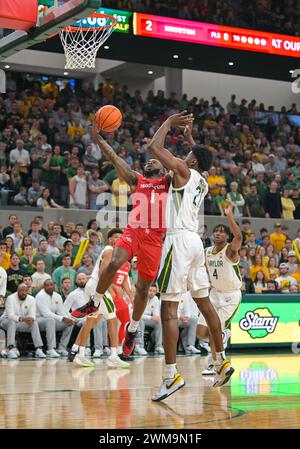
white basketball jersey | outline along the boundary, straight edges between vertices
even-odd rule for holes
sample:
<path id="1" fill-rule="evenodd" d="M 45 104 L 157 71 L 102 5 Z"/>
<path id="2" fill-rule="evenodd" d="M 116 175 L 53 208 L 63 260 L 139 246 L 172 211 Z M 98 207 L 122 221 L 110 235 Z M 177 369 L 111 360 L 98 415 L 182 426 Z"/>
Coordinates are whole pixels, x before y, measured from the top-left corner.
<path id="1" fill-rule="evenodd" d="M 212 287 L 221 292 L 228 292 L 241 289 L 242 285 L 242 282 L 238 266 L 239 262 L 235 263 L 231 262 L 226 255 L 227 244 L 222 250 L 215 254 L 213 254 L 213 247 L 207 248 L 205 253 L 207 270 L 208 270 L 209 277 Z"/>
<path id="2" fill-rule="evenodd" d="M 188 230 L 194 232 L 198 232 L 198 215 L 200 207 L 208 191 L 208 186 L 206 181 L 195 169 L 190 169 L 191 175 L 189 180 L 185 186 L 177 189 L 173 187 L 173 183 L 171 183 L 168 194 L 166 212 L 166 226 L 168 231 L 177 230 Z"/>
<path id="3" fill-rule="evenodd" d="M 99 276 L 99 268 L 102 261 L 103 255 L 107 250 L 112 250 L 113 248 L 112 246 L 108 245 L 102 250 L 102 251 L 97 260 L 92 273 L 91 276 L 92 279 L 97 280 L 98 280 Z"/>

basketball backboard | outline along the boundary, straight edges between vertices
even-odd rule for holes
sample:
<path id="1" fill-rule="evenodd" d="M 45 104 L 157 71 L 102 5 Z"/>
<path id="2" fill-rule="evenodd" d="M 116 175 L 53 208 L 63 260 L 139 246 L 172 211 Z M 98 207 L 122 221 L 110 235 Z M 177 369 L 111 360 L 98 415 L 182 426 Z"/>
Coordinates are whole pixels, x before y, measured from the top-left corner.
<path id="1" fill-rule="evenodd" d="M 25 31 L 17 30 L 10 33 L 6 33 L 0 40 L 0 61 L 23 49 L 28 48 L 40 42 L 44 41 L 67 26 L 87 16 L 96 10 L 101 7 L 101 0 L 39 0 L 39 14 L 36 26 Z"/>

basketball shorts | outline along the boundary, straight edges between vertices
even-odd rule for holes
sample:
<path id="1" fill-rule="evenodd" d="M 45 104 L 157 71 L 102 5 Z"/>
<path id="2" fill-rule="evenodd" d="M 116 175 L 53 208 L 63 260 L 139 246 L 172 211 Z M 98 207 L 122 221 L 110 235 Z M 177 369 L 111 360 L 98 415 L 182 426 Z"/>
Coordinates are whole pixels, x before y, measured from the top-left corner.
<path id="1" fill-rule="evenodd" d="M 163 239 L 163 234 L 160 232 L 142 228 L 132 228 L 127 226 L 124 232 L 116 243 L 114 247 L 122 247 L 128 251 L 128 260 L 132 260 L 133 256 L 137 256 L 137 265 L 138 275 L 144 279 L 149 280 L 154 280 L 157 274 L 162 251 Z"/>
<path id="2" fill-rule="evenodd" d="M 203 245 L 201 238 L 197 233 L 185 230 L 167 233 L 164 243 L 157 282 L 162 300 L 179 302 L 182 294 L 189 291 L 193 298 L 203 298 L 208 296 L 209 281 L 205 265 L 205 257 Z"/>
<path id="3" fill-rule="evenodd" d="M 109 292 L 107 290 L 100 303 L 99 309 L 93 314 L 92 314 L 96 319 L 99 315 L 103 315 L 106 320 L 108 320 L 116 317 L 115 308 L 113 300 Z M 92 278 L 90 278 L 87 283 L 85 287 L 84 293 L 86 301 L 86 302 L 90 301 L 95 294 L 98 281 Z"/>
<path id="4" fill-rule="evenodd" d="M 209 297 L 211 302 L 217 313 L 219 317 L 221 322 L 222 330 L 226 329 L 229 325 L 238 308 L 241 301 L 241 291 L 237 290 L 229 292 L 219 292 L 213 288 L 210 292 Z M 206 322 L 202 314 L 198 319 L 198 324 L 205 326 L 207 326 Z"/>

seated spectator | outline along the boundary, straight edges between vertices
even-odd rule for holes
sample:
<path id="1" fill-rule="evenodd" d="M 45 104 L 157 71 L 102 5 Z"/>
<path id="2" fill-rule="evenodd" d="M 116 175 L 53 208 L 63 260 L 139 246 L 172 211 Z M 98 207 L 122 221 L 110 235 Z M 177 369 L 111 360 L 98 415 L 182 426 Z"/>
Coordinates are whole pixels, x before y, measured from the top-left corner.
<path id="1" fill-rule="evenodd" d="M 34 296 L 35 296 L 35 295 L 32 288 L 32 280 L 30 275 L 29 274 L 25 274 L 23 277 L 23 279 L 22 283 L 23 283 L 27 286 L 28 292 L 29 295 Z"/>
<path id="2" fill-rule="evenodd" d="M 20 269 L 24 272 L 22 273 L 32 275 L 35 271 L 36 266 L 35 265 L 33 261 L 34 257 L 33 252 L 33 247 L 30 245 L 28 245 L 24 247 L 24 252 L 23 256 L 20 259 Z"/>
<path id="3" fill-rule="evenodd" d="M 0 267 L 6 270 L 10 267 L 10 260 L 11 256 L 10 253 L 7 252 L 7 246 L 5 242 L 6 241 L 0 241 Z"/>
<path id="4" fill-rule="evenodd" d="M 65 301 L 64 304 L 65 309 L 70 313 L 74 310 L 86 304 L 87 300 L 84 291 L 84 289 L 88 279 L 85 273 L 78 273 L 76 280 L 77 288 L 71 292 L 70 292 Z M 101 340 L 100 336 L 102 325 L 101 320 L 98 320 L 93 328 L 95 350 L 100 350 Z M 85 356 L 91 356 L 91 352 L 90 333 L 88 339 L 86 346 L 85 352 Z M 86 318 L 84 318 L 75 322 L 75 326 L 82 327 L 86 322 Z"/>
<path id="5" fill-rule="evenodd" d="M 296 208 L 294 203 L 292 199 L 290 197 L 290 191 L 286 188 L 284 188 L 282 193 L 281 200 L 282 210 L 282 214 L 284 219 L 290 220 L 294 219 L 294 214 L 293 214 Z"/>
<path id="6" fill-rule="evenodd" d="M 37 262 L 38 260 L 42 260 L 44 262 L 45 266 L 45 271 L 47 274 L 51 274 L 53 270 L 54 262 L 53 256 L 52 255 L 48 253 L 48 248 L 49 246 L 47 241 L 45 238 L 42 240 L 40 240 L 38 250 L 34 256 L 33 260 L 33 264 L 35 264 L 37 268 Z"/>
<path id="7" fill-rule="evenodd" d="M 61 284 L 62 278 L 63 278 L 67 276 L 71 279 L 72 289 L 75 285 L 75 281 L 77 273 L 76 272 L 72 267 L 71 269 L 71 259 L 70 255 L 65 255 L 62 259 L 62 265 L 55 269 L 52 275 L 52 278 L 55 283 L 56 284 L 58 289 L 61 288 Z"/>
<path id="8" fill-rule="evenodd" d="M 60 355 L 64 356 L 68 356 L 67 348 L 72 332 L 75 321 L 71 319 L 69 314 L 64 307 L 61 296 L 55 292 L 55 283 L 50 279 L 44 282 L 44 288 L 38 293 L 36 297 L 37 319 L 40 330 L 46 330 L 47 346 L 48 347 L 47 354 L 50 357 L 56 358 Z M 56 331 L 62 331 L 61 337 L 57 351 L 55 350 L 56 346 Z"/>
<path id="9" fill-rule="evenodd" d="M 93 259 L 90 255 L 86 254 L 87 255 L 84 255 L 82 262 L 82 266 L 80 266 L 78 270 L 77 269 L 78 274 L 83 273 L 89 278 L 91 275 L 94 268 L 94 264 Z"/>
<path id="10" fill-rule="evenodd" d="M 250 278 L 246 276 L 246 269 L 242 266 L 240 266 L 240 273 L 242 280 L 242 286 L 241 290 L 243 294 L 248 293 L 248 294 L 253 293 L 254 293 L 254 288 L 253 283 Z"/>
<path id="11" fill-rule="evenodd" d="M 16 292 L 7 297 L 5 304 L 5 311 L 0 319 L 0 326 L 7 331 L 7 337 L 8 359 L 16 359 L 20 357 L 20 354 L 16 346 L 15 339 L 16 341 L 16 331 L 29 333 L 30 331 L 35 348 L 35 357 L 40 358 L 46 358 L 46 355 L 42 352 L 43 344 L 36 316 L 36 309 L 35 300 L 32 296 L 28 294 L 28 287 L 22 282 L 18 287 Z"/>
<path id="12" fill-rule="evenodd" d="M 132 281 L 133 285 L 137 285 L 138 274 L 137 265 L 137 258 L 138 257 L 134 256 L 131 261 L 130 277 Z"/>
<path id="13" fill-rule="evenodd" d="M 191 300 L 190 293 L 185 293 L 187 294 L 183 294 L 178 307 L 178 316 L 179 328 L 183 330 L 181 334 L 181 339 L 185 353 L 188 354 L 200 354 L 201 351 L 195 347 L 197 326 L 198 321 L 198 317 L 193 314 L 191 310 Z"/>
<path id="14" fill-rule="evenodd" d="M 287 265 L 288 261 L 288 251 L 286 247 L 283 247 L 279 255 L 280 256 L 279 259 L 279 264 L 282 263 L 286 263 Z"/>
<path id="15" fill-rule="evenodd" d="M 6 236 L 7 236 L 13 233 L 14 231 L 13 227 L 14 225 L 18 220 L 16 215 L 14 214 L 10 214 L 8 218 L 9 218 L 9 225 L 4 228 L 2 232 L 3 237 L 5 240 Z"/>
<path id="16" fill-rule="evenodd" d="M 257 293 L 261 293 L 265 290 L 267 286 L 266 277 L 264 272 L 260 270 L 256 274 L 254 282 L 254 292 Z"/>
<path id="17" fill-rule="evenodd" d="M 288 274 L 292 275 L 292 274 L 296 272 L 298 268 L 297 259 L 297 257 L 296 252 L 292 251 L 289 251 L 288 254 L 288 260 L 287 264 L 288 268 Z"/>
<path id="18" fill-rule="evenodd" d="M 291 285 L 289 288 L 289 293 L 294 294 L 298 294 L 299 292 L 299 286 L 297 285 Z"/>
<path id="19" fill-rule="evenodd" d="M 22 187 L 22 185 L 19 190 L 19 193 L 14 196 L 13 200 L 15 205 L 23 206 L 27 205 L 27 191 L 26 187 Z"/>
<path id="20" fill-rule="evenodd" d="M 64 303 L 65 301 L 68 296 L 74 289 L 73 287 L 72 289 L 72 284 L 70 278 L 68 277 L 64 277 L 61 284 L 62 284 L 60 289 L 58 289 L 58 292 L 61 296 Z"/>
<path id="21" fill-rule="evenodd" d="M 90 231 L 89 234 L 89 248 L 87 248 L 91 251 L 89 253 L 93 259 L 93 263 L 96 263 L 96 261 L 98 257 L 103 249 L 103 246 L 99 244 L 99 240 L 97 232 L 93 231 Z"/>
<path id="22" fill-rule="evenodd" d="M 268 264 L 267 266 L 269 271 L 269 279 L 271 280 L 275 280 L 279 275 L 279 269 L 277 266 L 276 258 L 274 257 L 269 257 Z"/>
<path id="23" fill-rule="evenodd" d="M 250 233 L 248 238 L 245 243 L 248 249 L 249 248 L 256 248 L 257 244 L 256 243 L 256 237 L 255 233 Z"/>
<path id="24" fill-rule="evenodd" d="M 266 289 L 262 291 L 262 293 L 271 294 L 277 293 L 281 293 L 280 290 L 278 290 L 276 281 L 274 280 L 269 280 L 267 283 Z"/>
<path id="25" fill-rule="evenodd" d="M 55 202 L 51 197 L 50 195 L 50 191 L 48 188 L 44 188 L 41 195 L 38 199 L 36 205 L 38 206 L 36 207 L 47 208 L 63 208 Z"/>
<path id="26" fill-rule="evenodd" d="M 18 286 L 22 283 L 23 277 L 25 273 L 20 268 L 20 259 L 17 254 L 12 254 L 10 262 L 11 262 L 11 266 L 10 267 L 7 271 L 7 295 L 9 295 L 17 292 Z"/>
<path id="27" fill-rule="evenodd" d="M 36 269 L 31 276 L 32 280 L 32 288 L 35 295 L 44 287 L 44 283 L 47 279 L 51 279 L 51 276 L 47 273 L 45 271 L 45 264 L 44 260 L 37 257 L 36 262 Z"/>
<path id="28" fill-rule="evenodd" d="M 61 251 L 63 248 L 64 243 L 68 240 L 67 239 L 66 237 L 62 235 L 62 226 L 58 223 L 54 223 L 52 233 L 55 235 L 56 239 L 56 244 L 57 248 Z"/>
<path id="29" fill-rule="evenodd" d="M 266 280 L 269 280 L 269 271 L 267 267 L 262 265 L 262 258 L 261 256 L 257 254 L 255 257 L 255 259 L 254 264 L 250 266 L 249 272 L 250 278 L 254 283 L 256 276 L 256 274 L 259 272 L 257 271 L 262 271 L 264 273 Z"/>
<path id="30" fill-rule="evenodd" d="M 47 254 L 51 255 L 55 261 L 60 254 L 60 251 L 56 244 L 56 236 L 55 234 L 51 232 L 48 237 L 48 243 Z"/>
<path id="31" fill-rule="evenodd" d="M 5 238 L 5 242 L 7 250 L 7 251 L 10 255 L 15 254 L 14 245 L 14 241 L 12 237 L 8 236 Z"/>
<path id="32" fill-rule="evenodd" d="M 68 255 L 71 257 L 71 266 L 73 263 L 75 258 L 73 255 L 73 244 L 71 240 L 65 240 L 64 244 L 63 245 L 63 252 L 56 258 L 55 263 L 55 267 L 58 267 L 62 265 L 62 261 L 65 256 Z"/>
<path id="33" fill-rule="evenodd" d="M 279 273 L 280 275 L 275 280 L 278 286 L 278 289 L 283 293 L 289 293 L 289 289 L 291 285 L 298 285 L 296 279 L 292 277 L 288 274 L 288 267 L 286 263 L 281 263 L 279 267 Z"/>
<path id="34" fill-rule="evenodd" d="M 152 285 L 149 290 L 148 301 L 139 326 L 139 337 L 136 344 L 135 348 L 134 353 L 138 355 L 146 355 L 148 354 L 144 347 L 144 334 L 145 328 L 150 328 L 153 333 L 153 337 L 155 345 L 154 352 L 160 354 L 164 354 L 164 351 L 162 347 L 162 329 L 160 313 L 160 301 L 156 295 L 157 293 L 157 289 L 156 285 Z"/>
<path id="35" fill-rule="evenodd" d="M 40 184 L 38 180 L 34 180 L 32 181 L 32 185 L 33 186 L 29 187 L 27 194 L 27 201 L 29 205 L 33 207 L 37 205 L 37 201 L 38 199 L 42 194 L 43 189 L 40 185 Z"/>
<path id="36" fill-rule="evenodd" d="M 13 233 L 6 236 L 12 238 L 14 246 L 14 250 L 16 251 L 20 248 L 23 238 L 22 226 L 20 222 L 18 221 L 16 221 L 13 226 Z"/>
<path id="37" fill-rule="evenodd" d="M 29 234 L 32 241 L 32 247 L 36 249 L 38 248 L 41 241 L 46 239 L 45 238 L 39 231 L 40 231 L 40 225 L 39 221 L 35 220 L 33 220 L 30 224 L 30 229 Z"/>

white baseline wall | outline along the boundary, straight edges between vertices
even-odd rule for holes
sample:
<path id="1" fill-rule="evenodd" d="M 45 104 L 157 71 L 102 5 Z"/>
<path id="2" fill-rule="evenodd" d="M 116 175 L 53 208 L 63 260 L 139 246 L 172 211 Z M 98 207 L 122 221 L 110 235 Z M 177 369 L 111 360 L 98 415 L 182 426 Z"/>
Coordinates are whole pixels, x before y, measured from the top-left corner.
<path id="1" fill-rule="evenodd" d="M 290 107 L 292 103 L 296 103 L 300 111 L 300 94 L 294 94 L 291 89 L 291 82 L 277 81 L 273 80 L 232 75 L 209 72 L 205 72 L 183 69 L 183 87 L 182 91 L 187 94 L 189 99 L 194 96 L 210 100 L 215 95 L 222 105 L 226 106 L 230 98 L 231 94 L 236 94 L 238 103 L 243 97 L 249 101 L 256 99 L 258 103 L 263 102 L 266 106 L 273 105 L 277 111 L 283 106 Z M 165 76 L 156 80 L 154 84 L 155 93 L 159 89 L 165 90 Z"/>

